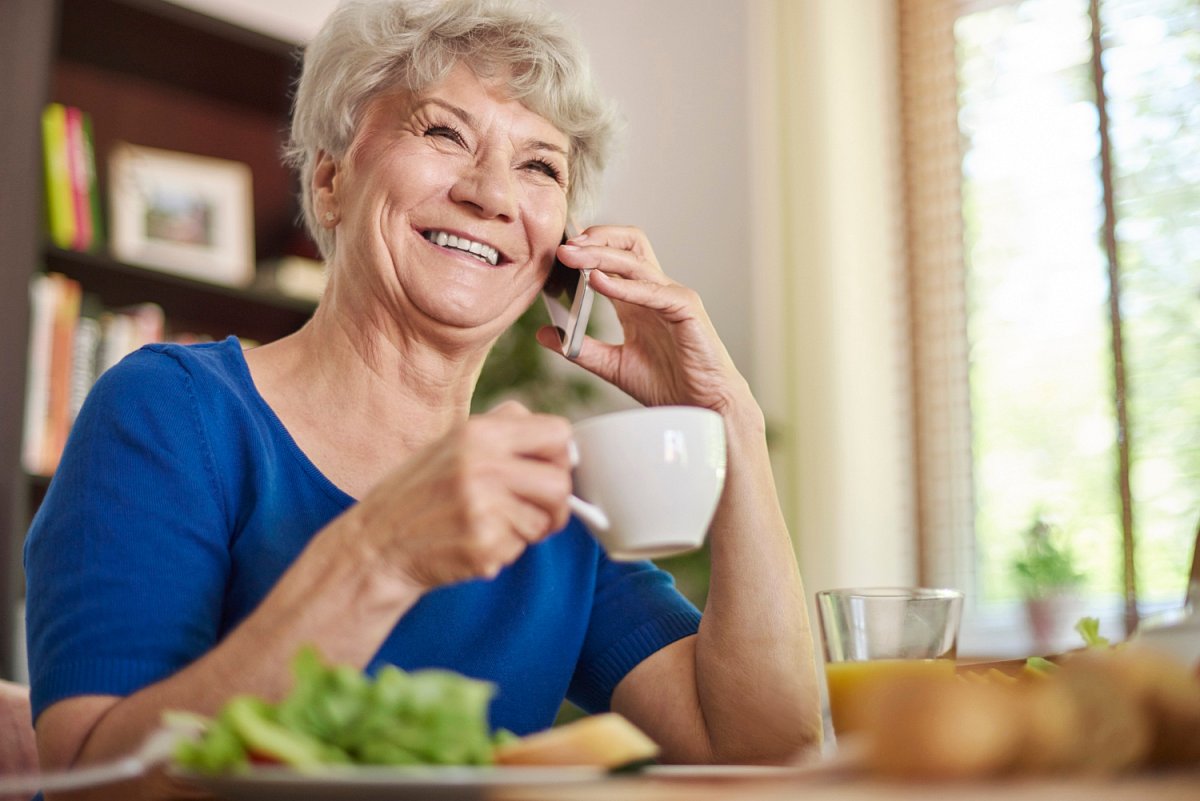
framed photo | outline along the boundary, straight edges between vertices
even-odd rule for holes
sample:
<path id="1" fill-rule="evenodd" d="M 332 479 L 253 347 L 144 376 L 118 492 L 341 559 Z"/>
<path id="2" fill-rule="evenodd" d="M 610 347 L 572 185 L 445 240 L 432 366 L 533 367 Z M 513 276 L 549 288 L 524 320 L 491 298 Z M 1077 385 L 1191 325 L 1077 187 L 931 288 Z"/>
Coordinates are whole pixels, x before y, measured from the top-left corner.
<path id="1" fill-rule="evenodd" d="M 246 286 L 254 279 L 254 245 L 252 177 L 249 165 L 238 162 L 121 143 L 114 148 L 109 158 L 109 183 L 112 252 L 116 259 L 161 271 L 226 285 Z"/>

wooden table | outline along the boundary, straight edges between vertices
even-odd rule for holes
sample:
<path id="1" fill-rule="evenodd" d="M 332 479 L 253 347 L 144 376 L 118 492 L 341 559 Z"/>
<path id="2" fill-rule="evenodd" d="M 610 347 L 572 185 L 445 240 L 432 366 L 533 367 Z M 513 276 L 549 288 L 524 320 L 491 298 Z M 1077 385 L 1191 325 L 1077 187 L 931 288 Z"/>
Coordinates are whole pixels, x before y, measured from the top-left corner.
<path id="1" fill-rule="evenodd" d="M 634 776 L 586 784 L 499 792 L 488 796 L 488 801 L 997 801 L 1008 798 L 1023 801 L 1200 801 L 1200 769 L 1194 771 L 1114 777 L 1012 779 L 965 783 L 908 784 L 865 778 L 794 777 L 724 778 L 713 776 L 702 778 L 658 778 Z"/>

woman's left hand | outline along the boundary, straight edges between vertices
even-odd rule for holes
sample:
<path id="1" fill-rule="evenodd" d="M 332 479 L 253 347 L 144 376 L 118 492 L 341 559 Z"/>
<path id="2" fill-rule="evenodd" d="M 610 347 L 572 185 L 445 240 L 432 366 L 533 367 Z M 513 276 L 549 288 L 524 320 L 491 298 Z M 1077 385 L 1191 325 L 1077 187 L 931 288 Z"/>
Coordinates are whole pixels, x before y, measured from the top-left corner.
<path id="1" fill-rule="evenodd" d="M 625 334 L 623 344 L 611 344 L 587 337 L 575 362 L 646 405 L 689 405 L 705 407 L 724 413 L 751 393 L 720 340 L 696 291 L 672 281 L 662 270 L 643 231 L 631 226 L 593 226 L 558 248 L 558 257 L 565 265 L 578 269 L 593 269 L 589 280 L 594 290 L 612 301 Z M 559 338 L 552 327 L 538 331 L 539 342 L 557 351 Z"/>

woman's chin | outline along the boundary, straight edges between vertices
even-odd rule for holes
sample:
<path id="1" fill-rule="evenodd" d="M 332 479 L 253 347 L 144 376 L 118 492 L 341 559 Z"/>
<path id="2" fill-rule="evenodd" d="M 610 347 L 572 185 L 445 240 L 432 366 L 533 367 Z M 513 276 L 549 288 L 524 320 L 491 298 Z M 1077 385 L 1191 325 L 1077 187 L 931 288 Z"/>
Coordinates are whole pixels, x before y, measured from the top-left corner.
<path id="1" fill-rule="evenodd" d="M 536 292 L 513 296 L 510 281 L 496 286 L 481 286 L 472 281 L 466 286 L 442 282 L 435 286 L 415 287 L 405 293 L 414 311 L 435 325 L 461 331 L 464 336 L 476 335 L 483 342 L 490 342 L 518 319 L 536 297 Z"/>
<path id="2" fill-rule="evenodd" d="M 431 329 L 429 339 L 433 341 L 444 340 L 457 346 L 477 344 L 482 347 L 487 346 L 516 320 L 520 313 L 512 306 L 496 308 L 488 304 L 455 305 L 442 303 L 418 308 Z"/>

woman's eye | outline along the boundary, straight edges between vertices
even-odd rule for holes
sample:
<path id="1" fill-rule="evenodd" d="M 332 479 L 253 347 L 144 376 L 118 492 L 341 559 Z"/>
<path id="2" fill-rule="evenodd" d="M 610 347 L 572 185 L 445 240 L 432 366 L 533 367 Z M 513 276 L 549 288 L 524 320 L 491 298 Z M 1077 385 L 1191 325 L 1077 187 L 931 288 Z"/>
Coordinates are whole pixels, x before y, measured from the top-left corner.
<path id="1" fill-rule="evenodd" d="M 427 127 L 423 134 L 428 137 L 437 137 L 444 138 L 457 144 L 465 146 L 465 141 L 460 132 L 449 126 L 437 125 Z"/>
<path id="2" fill-rule="evenodd" d="M 526 168 L 539 172 L 551 178 L 559 182 L 561 174 L 558 168 L 549 162 L 539 159 L 535 159 L 525 164 Z"/>

